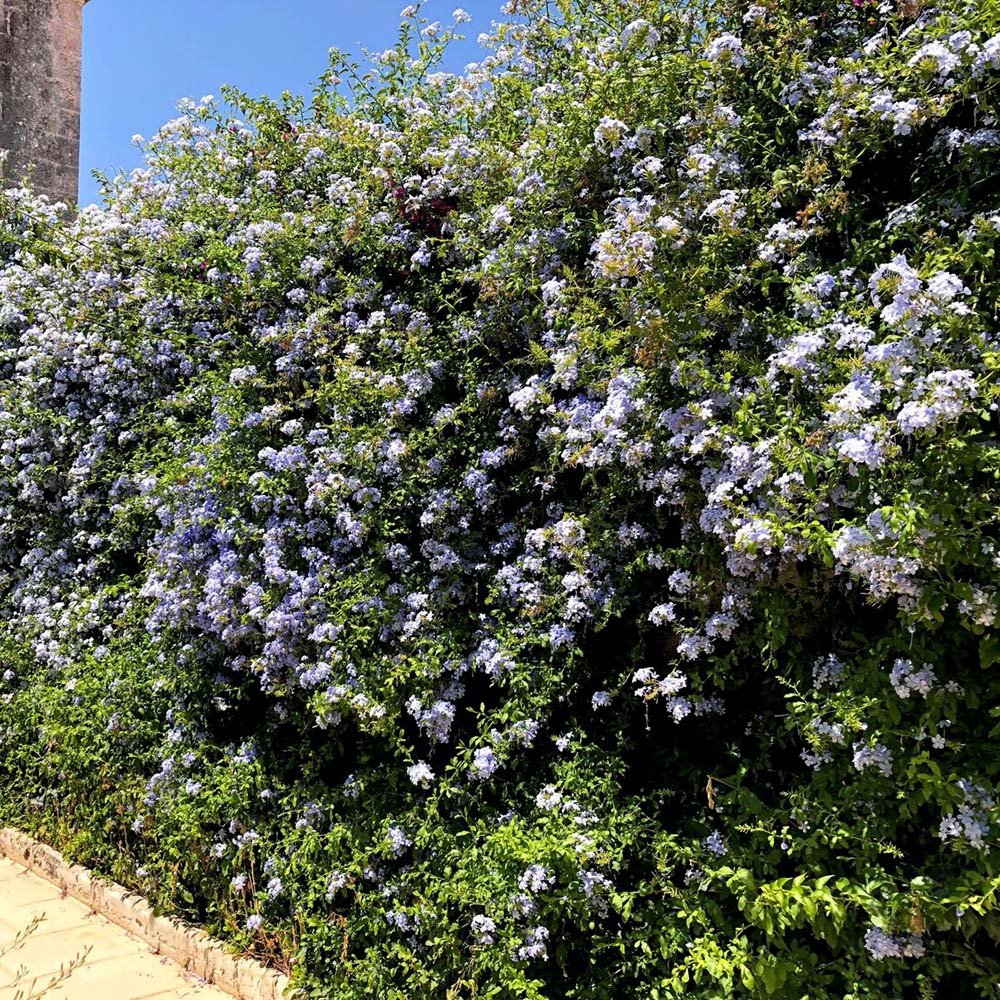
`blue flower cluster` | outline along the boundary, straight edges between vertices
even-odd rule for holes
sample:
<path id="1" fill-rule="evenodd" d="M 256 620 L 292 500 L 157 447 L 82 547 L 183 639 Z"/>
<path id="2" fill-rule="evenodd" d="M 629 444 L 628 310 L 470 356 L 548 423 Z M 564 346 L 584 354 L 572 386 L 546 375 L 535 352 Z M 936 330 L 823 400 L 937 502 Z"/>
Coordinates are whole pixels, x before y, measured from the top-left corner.
<path id="1" fill-rule="evenodd" d="M 407 7 L 398 47 L 373 55 L 369 70 L 336 53 L 312 101 L 188 101 L 146 146 L 147 166 L 106 184 L 106 205 L 69 222 L 24 188 L 0 197 L 0 809 L 295 974 L 317 996 L 497 995 L 523 997 L 902 995 L 958 982 L 995 983 L 999 759 L 988 748 L 1000 691 L 988 668 L 1000 661 L 996 322 L 1000 49 L 998 14 L 972 0 L 731 4 L 615 0 L 602 4 L 509 0 L 504 21 L 482 36 L 483 58 L 456 76 L 437 67 L 465 12 L 446 27 Z"/>

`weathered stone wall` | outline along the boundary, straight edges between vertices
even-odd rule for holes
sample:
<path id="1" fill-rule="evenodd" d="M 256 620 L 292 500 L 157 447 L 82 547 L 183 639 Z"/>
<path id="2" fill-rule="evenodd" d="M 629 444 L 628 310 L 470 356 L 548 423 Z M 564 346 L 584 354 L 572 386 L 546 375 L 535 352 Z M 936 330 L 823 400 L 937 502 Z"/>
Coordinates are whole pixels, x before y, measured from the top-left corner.
<path id="1" fill-rule="evenodd" d="M 29 171 L 35 190 L 74 206 L 77 201 L 79 161 L 82 11 L 84 0 L 0 0 L 0 149 L 8 149 L 8 159 L 2 168 L 4 185 L 17 184 Z"/>

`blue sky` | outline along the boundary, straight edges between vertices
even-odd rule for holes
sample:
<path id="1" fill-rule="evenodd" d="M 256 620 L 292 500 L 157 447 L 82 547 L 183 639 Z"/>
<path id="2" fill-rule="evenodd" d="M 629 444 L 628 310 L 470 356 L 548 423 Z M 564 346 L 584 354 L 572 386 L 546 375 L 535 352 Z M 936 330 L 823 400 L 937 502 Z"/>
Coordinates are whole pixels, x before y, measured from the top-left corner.
<path id="1" fill-rule="evenodd" d="M 81 205 L 97 200 L 97 187 L 89 173 L 96 168 L 111 174 L 140 165 L 140 154 L 130 142 L 135 133 L 148 136 L 174 115 L 177 99 L 219 93 L 221 84 L 230 83 L 254 95 L 277 95 L 284 90 L 306 95 L 326 66 L 328 49 L 333 46 L 358 53 L 362 46 L 378 51 L 394 43 L 405 0 L 124 0 L 91 0 L 84 9 L 83 107 L 81 153 Z M 422 13 L 450 24 L 451 12 L 459 5 L 473 15 L 473 22 L 463 27 L 468 39 L 451 52 L 446 69 L 457 70 L 480 55 L 475 39 L 499 14 L 501 0 L 426 0 Z"/>

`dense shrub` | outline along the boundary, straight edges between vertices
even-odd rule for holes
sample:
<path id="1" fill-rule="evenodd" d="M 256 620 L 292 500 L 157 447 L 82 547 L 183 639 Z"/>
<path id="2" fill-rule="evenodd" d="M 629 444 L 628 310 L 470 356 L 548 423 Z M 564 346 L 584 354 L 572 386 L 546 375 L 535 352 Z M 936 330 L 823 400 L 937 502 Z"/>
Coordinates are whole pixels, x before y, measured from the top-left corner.
<path id="1" fill-rule="evenodd" d="M 994 2 L 889 3 L 512 0 L 481 61 L 457 77 L 437 70 L 451 31 L 405 10 L 401 41 L 368 73 L 338 55 L 310 105 L 230 96 L 242 119 L 192 103 L 148 145 L 148 168 L 107 184 L 107 205 L 68 224 L 22 189 L 0 200 L 0 601 L 0 808 L 2 815 L 294 972 L 315 997 L 986 997 L 1000 980 L 998 899 L 998 473 L 997 436 L 1000 12 Z"/>

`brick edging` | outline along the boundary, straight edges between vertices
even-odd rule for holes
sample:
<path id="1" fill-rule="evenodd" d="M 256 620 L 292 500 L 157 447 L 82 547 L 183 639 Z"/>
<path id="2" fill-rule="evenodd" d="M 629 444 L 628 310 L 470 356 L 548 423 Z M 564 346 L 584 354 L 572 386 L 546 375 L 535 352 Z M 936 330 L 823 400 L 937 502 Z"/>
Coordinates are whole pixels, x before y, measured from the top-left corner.
<path id="1" fill-rule="evenodd" d="M 77 865 L 69 865 L 58 851 L 15 829 L 0 828 L 0 854 L 38 874 L 110 921 L 131 933 L 193 974 L 210 982 L 240 1000 L 282 1000 L 290 991 L 287 977 L 250 959 L 235 957 L 227 952 L 222 944 L 197 927 L 177 918 L 157 915 L 144 898 Z"/>

